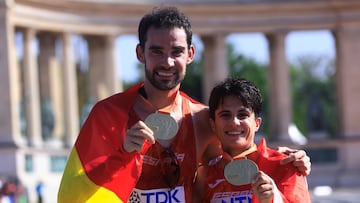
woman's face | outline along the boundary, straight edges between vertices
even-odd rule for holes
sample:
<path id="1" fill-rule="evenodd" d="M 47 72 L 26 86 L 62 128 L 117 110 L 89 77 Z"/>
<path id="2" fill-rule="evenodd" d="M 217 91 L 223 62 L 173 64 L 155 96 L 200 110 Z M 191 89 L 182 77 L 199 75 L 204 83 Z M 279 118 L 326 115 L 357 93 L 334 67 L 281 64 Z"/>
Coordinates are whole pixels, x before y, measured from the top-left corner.
<path id="1" fill-rule="evenodd" d="M 261 118 L 259 117 L 256 118 L 254 113 L 252 109 L 245 107 L 240 100 L 240 99 L 234 96 L 226 96 L 223 101 L 215 111 L 215 119 L 210 119 L 211 126 L 213 130 L 217 135 L 222 144 L 223 150 L 234 156 L 252 147 L 254 143 L 254 138 L 255 134 L 259 128 L 261 123 Z"/>

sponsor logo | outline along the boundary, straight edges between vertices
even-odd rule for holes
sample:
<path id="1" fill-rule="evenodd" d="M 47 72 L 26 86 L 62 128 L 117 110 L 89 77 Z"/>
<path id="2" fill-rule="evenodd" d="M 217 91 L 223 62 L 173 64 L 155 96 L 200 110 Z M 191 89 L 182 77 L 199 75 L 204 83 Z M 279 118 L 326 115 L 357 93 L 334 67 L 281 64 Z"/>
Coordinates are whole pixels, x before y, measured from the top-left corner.
<path id="1" fill-rule="evenodd" d="M 166 188 L 162 189 L 142 190 L 138 189 L 134 189 L 129 198 L 128 203 L 176 203 L 185 202 L 185 195 L 184 188 L 182 185 L 171 190 Z"/>
<path id="2" fill-rule="evenodd" d="M 143 163 L 151 166 L 157 166 L 159 163 L 159 158 L 154 157 L 146 155 L 144 155 L 143 162 Z M 181 153 L 175 153 L 175 155 L 180 162 L 184 162 L 183 161 L 185 157 L 185 154 L 183 153 L 179 154 Z"/>
<path id="3" fill-rule="evenodd" d="M 215 193 L 211 201 L 211 203 L 252 203 L 252 194 L 253 194 L 251 190 L 248 190 L 244 191 L 227 192 L 223 192 Z"/>
<path id="4" fill-rule="evenodd" d="M 214 182 L 216 183 L 210 184 L 212 183 L 208 184 L 209 187 L 213 189 L 214 188 L 221 183 L 225 181 L 225 179 L 218 179 Z"/>

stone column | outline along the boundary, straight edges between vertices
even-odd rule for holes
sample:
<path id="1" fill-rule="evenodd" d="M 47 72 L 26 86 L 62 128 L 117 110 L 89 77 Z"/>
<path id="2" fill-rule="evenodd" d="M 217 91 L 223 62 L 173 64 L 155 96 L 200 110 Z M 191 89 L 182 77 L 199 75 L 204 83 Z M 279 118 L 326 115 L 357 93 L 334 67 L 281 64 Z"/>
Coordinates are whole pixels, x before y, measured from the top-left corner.
<path id="1" fill-rule="evenodd" d="M 72 147 L 74 143 L 79 132 L 79 122 L 78 97 L 76 71 L 76 67 L 74 59 L 74 48 L 72 42 L 70 33 L 62 33 L 63 51 L 63 78 L 64 76 L 63 87 L 64 104 L 65 112 L 65 130 L 66 128 L 65 137 L 65 146 Z"/>
<path id="2" fill-rule="evenodd" d="M 121 82 L 120 81 L 119 75 L 117 69 L 118 63 L 116 55 L 116 37 L 114 36 L 105 36 L 105 52 L 106 54 L 105 59 L 105 64 L 106 70 L 105 75 L 106 83 L 109 90 L 109 96 L 113 94 L 124 90 Z"/>
<path id="3" fill-rule="evenodd" d="M 8 145 L 12 146 L 17 145 L 22 143 L 22 139 L 20 129 L 20 110 L 21 90 L 20 73 L 18 64 L 16 56 L 15 43 L 15 30 L 14 26 L 10 24 L 7 14 L 6 10 L 0 9 L 0 80 L 1 81 L 0 90 L 0 146 Z"/>
<path id="4" fill-rule="evenodd" d="M 227 55 L 227 48 L 225 39 L 227 35 L 223 34 L 218 34 L 212 35 L 201 36 L 204 45 L 203 62 L 204 60 L 203 67 L 203 102 L 207 104 L 212 89 L 217 83 L 225 79 L 229 75 Z"/>
<path id="5" fill-rule="evenodd" d="M 97 101 L 105 98 L 119 91 L 120 91 L 120 85 L 116 69 L 115 38 L 111 36 L 87 36 L 86 38 L 88 43 L 89 51 L 89 75 L 90 97 Z"/>
<path id="6" fill-rule="evenodd" d="M 360 138 L 360 127 L 359 123 L 360 119 L 360 110 L 359 106 L 360 100 L 360 67 L 359 69 L 360 61 L 360 30 L 358 26 L 354 27 L 343 27 L 335 31 L 334 34 L 336 42 L 337 60 L 337 68 L 336 77 L 337 93 L 338 111 L 340 135 L 347 138 Z"/>
<path id="7" fill-rule="evenodd" d="M 39 75 L 37 61 L 37 56 L 36 56 L 34 43 L 36 38 L 35 37 L 36 32 L 32 29 L 25 29 L 24 34 L 24 87 L 24 97 L 26 116 L 26 130 L 30 145 L 36 147 L 40 147 L 42 143 L 41 132 L 41 120 L 40 109 L 39 86 Z"/>
<path id="8" fill-rule="evenodd" d="M 339 128 L 339 133 L 344 143 L 341 148 L 338 149 L 338 161 L 341 166 L 341 174 L 337 177 L 338 185 L 350 186 L 355 185 L 360 182 L 359 169 L 360 171 L 360 156 L 355 152 L 359 149 L 360 131 L 360 127 L 359 123 L 360 119 L 360 111 L 359 107 L 360 99 L 360 70 L 359 66 L 360 62 L 360 30 L 359 25 L 343 25 L 340 28 L 334 31 L 336 50 L 336 86 L 338 114 Z"/>
<path id="9" fill-rule="evenodd" d="M 63 100 L 64 98 L 64 92 L 63 84 L 64 78 L 62 73 L 63 69 L 63 67 L 59 60 L 55 58 L 53 58 L 49 61 L 49 65 L 50 69 L 49 72 L 51 80 L 50 83 L 50 97 L 53 105 L 54 121 L 55 126 L 54 127 L 52 135 L 53 143 L 53 144 L 57 144 L 62 145 L 61 139 L 62 141 L 65 135 L 65 112 L 66 106 L 65 108 Z"/>
<path id="10" fill-rule="evenodd" d="M 289 69 L 286 56 L 285 44 L 286 32 L 274 32 L 266 35 L 268 41 L 269 47 L 270 60 L 269 75 L 269 84 L 270 106 L 270 119 L 271 133 L 272 139 L 277 140 L 289 141 L 288 128 L 291 122 L 292 118 L 291 98 L 289 77 L 290 77 Z"/>

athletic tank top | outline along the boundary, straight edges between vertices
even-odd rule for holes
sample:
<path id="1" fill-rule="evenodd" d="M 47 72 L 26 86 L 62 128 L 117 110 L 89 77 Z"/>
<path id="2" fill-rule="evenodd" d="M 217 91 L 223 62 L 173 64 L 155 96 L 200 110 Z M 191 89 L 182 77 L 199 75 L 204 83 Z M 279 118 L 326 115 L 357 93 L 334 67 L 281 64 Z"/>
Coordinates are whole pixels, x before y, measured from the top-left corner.
<path id="1" fill-rule="evenodd" d="M 189 102 L 186 98 L 182 97 L 182 111 L 183 119 L 177 133 L 168 149 L 165 148 L 157 142 L 150 147 L 144 156 L 144 160 L 141 175 L 130 197 L 128 202 L 192 202 L 192 187 L 197 167 L 196 149 L 194 129 Z M 161 170 L 161 154 L 166 150 L 168 150 L 176 156 L 180 171 L 180 176 L 176 188 L 170 189 Z M 129 124 L 130 127 L 140 119 L 133 110 L 130 116 Z"/>
<path id="2" fill-rule="evenodd" d="M 259 169 L 271 177 L 274 182 L 274 196 L 273 203 L 288 202 L 287 199 L 291 202 L 311 202 L 309 194 L 307 190 L 306 182 L 303 176 L 298 174 L 297 169 L 290 163 L 285 165 L 281 165 L 280 162 L 286 155 L 281 154 L 276 151 L 266 147 L 266 143 L 263 138 L 258 146 L 258 150 L 247 155 L 248 159 L 253 161 L 258 165 Z M 218 159 L 210 164 L 207 172 L 206 179 L 205 189 L 203 202 L 210 203 L 238 202 L 249 203 L 258 203 L 259 201 L 252 192 L 250 184 L 239 186 L 233 185 L 226 181 L 224 174 L 224 168 L 230 161 L 225 155 L 220 159 Z"/>

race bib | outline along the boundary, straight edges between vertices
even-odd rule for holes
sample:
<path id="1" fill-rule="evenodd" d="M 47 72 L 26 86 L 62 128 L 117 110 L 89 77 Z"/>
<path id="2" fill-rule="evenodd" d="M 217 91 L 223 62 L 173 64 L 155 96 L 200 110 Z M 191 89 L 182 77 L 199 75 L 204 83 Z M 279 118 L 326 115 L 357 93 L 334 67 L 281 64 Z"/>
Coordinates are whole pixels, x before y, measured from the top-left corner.
<path id="1" fill-rule="evenodd" d="M 185 202 L 185 195 L 184 188 L 183 186 L 179 186 L 171 190 L 167 188 L 160 189 L 144 190 L 137 189 L 135 188 L 132 192 L 129 198 L 128 203 L 176 203 L 181 202 L 181 203 Z"/>

